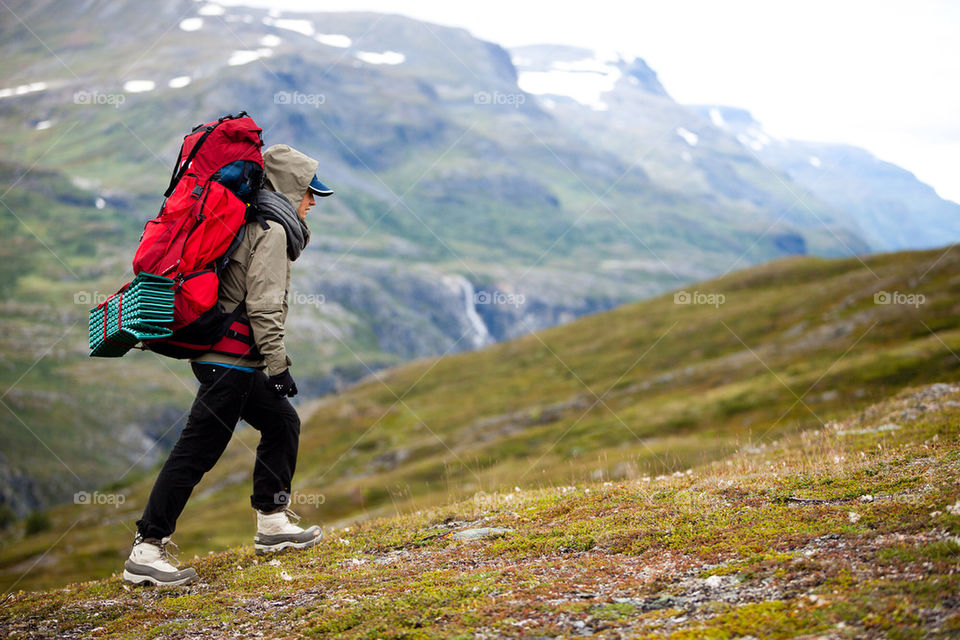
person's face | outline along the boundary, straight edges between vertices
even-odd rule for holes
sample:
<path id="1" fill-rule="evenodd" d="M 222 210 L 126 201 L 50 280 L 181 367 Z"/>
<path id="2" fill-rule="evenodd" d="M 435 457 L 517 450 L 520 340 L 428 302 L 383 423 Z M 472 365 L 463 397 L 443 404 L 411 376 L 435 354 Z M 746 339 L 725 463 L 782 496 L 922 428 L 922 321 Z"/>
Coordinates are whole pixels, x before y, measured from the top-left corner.
<path id="1" fill-rule="evenodd" d="M 314 196 L 311 191 L 307 190 L 300 202 L 297 213 L 301 219 L 304 219 L 310 208 L 316 204 Z"/>

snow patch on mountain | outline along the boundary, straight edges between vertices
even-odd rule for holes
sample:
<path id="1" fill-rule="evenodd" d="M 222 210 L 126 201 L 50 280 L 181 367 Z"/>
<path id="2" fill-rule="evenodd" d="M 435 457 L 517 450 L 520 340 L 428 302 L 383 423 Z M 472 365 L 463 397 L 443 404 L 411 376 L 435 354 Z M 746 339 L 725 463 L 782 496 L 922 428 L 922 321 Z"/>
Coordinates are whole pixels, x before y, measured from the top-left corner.
<path id="1" fill-rule="evenodd" d="M 12 88 L 6 88 L 0 89 L 0 98 L 3 98 L 13 96 L 18 96 L 40 91 L 43 91 L 47 89 L 47 84 L 44 82 L 35 82 L 27 84 L 19 85 Z"/>
<path id="2" fill-rule="evenodd" d="M 619 69 L 609 64 L 610 60 L 605 58 L 594 57 L 570 62 L 558 61 L 553 64 L 553 68 L 561 71 L 580 72 L 594 73 L 602 75 L 607 75 L 612 74 L 619 78 Z"/>
<path id="3" fill-rule="evenodd" d="M 281 29 L 293 31 L 309 37 L 313 37 L 315 33 L 314 25 L 311 21 L 304 19 L 299 19 L 281 18 L 268 16 L 263 19 L 263 24 Z"/>
<path id="4" fill-rule="evenodd" d="M 737 139 L 742 144 L 756 151 L 759 151 L 771 143 L 771 138 L 761 130 L 753 126 L 745 132 L 737 135 Z"/>
<path id="5" fill-rule="evenodd" d="M 378 65 L 382 64 L 389 65 L 395 65 L 403 63 L 406 59 L 404 54 L 394 51 L 386 51 L 382 53 L 359 51 L 354 55 L 359 59 L 370 64 Z"/>
<path id="6" fill-rule="evenodd" d="M 281 45 L 282 39 L 274 34 L 267 34 L 260 39 L 260 44 L 265 47 L 275 47 Z"/>
<path id="7" fill-rule="evenodd" d="M 709 111 L 709 116 L 713 124 L 719 128 L 723 129 L 727 129 L 728 125 L 719 110 L 715 108 L 711 108 Z"/>
<path id="8" fill-rule="evenodd" d="M 536 95 L 555 95 L 568 97 L 595 110 L 607 110 L 607 105 L 602 99 L 603 94 L 611 91 L 622 76 L 619 66 L 609 56 L 598 55 L 574 61 L 556 61 L 547 71 L 527 70 L 518 72 L 518 85 L 523 91 Z M 521 59 L 515 59 L 514 64 L 519 67 L 528 65 Z"/>
<path id="9" fill-rule="evenodd" d="M 81 177 L 79 176 L 72 176 L 70 179 L 71 184 L 80 189 L 88 190 L 88 191 L 97 189 L 100 185 L 100 180 Z"/>
<path id="10" fill-rule="evenodd" d="M 207 3 L 199 9 L 198 14 L 205 16 L 219 16 L 224 15 L 225 11 L 224 7 L 214 3 Z"/>
<path id="11" fill-rule="evenodd" d="M 124 91 L 130 93 L 139 93 L 153 91 L 156 86 L 155 82 L 150 80 L 131 80 L 124 83 L 123 88 Z"/>
<path id="12" fill-rule="evenodd" d="M 315 39 L 322 44 L 340 48 L 347 48 L 351 46 L 352 42 L 351 38 L 345 35 L 339 34 L 316 34 Z"/>
<path id="13" fill-rule="evenodd" d="M 203 24 L 203 18 L 195 17 L 191 17 L 180 21 L 179 28 L 184 31 L 189 32 L 196 31 L 202 28 Z"/>
<path id="14" fill-rule="evenodd" d="M 676 133 L 682 138 L 691 146 L 696 146 L 700 137 L 695 133 L 683 127 L 676 128 Z"/>
<path id="15" fill-rule="evenodd" d="M 237 50 L 232 53 L 228 61 L 228 65 L 233 66 L 241 66 L 262 58 L 272 56 L 272 50 L 268 48 L 261 48 L 254 50 Z"/>

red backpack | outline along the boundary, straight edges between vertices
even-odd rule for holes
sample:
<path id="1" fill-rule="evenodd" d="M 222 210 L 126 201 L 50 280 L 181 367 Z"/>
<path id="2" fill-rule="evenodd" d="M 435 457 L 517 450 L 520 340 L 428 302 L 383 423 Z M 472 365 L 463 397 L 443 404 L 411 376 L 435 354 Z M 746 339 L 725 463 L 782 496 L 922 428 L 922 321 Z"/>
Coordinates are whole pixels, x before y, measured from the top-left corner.
<path id="1" fill-rule="evenodd" d="M 263 182 L 262 130 L 244 111 L 196 127 L 184 138 L 159 215 L 147 222 L 133 261 L 134 273 L 146 272 L 174 279 L 174 319 L 169 328 L 174 331 L 170 337 L 144 341 L 144 347 L 160 354 L 176 358 L 187 358 L 211 351 L 234 356 L 258 357 L 242 302 L 232 313 L 227 313 L 218 305 L 219 275 L 229 256 L 242 239 L 248 205 Z"/>

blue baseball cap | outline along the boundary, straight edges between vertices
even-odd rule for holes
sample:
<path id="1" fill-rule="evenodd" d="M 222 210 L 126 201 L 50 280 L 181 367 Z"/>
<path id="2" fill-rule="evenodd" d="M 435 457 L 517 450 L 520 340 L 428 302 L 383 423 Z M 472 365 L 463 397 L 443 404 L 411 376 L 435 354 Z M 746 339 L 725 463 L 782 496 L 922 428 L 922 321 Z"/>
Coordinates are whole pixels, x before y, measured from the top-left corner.
<path id="1" fill-rule="evenodd" d="M 323 184 L 316 175 L 315 175 L 309 185 L 309 191 L 321 197 L 326 197 L 331 195 L 334 193 L 332 189 Z"/>

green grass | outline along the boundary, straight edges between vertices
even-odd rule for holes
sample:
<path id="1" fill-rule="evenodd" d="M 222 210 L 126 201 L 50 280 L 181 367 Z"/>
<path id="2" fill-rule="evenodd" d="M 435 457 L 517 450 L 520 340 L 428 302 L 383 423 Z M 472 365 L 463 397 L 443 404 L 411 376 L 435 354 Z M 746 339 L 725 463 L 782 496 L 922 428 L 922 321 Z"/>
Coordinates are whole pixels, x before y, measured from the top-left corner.
<path id="1" fill-rule="evenodd" d="M 945 508 L 960 501 L 960 386 L 914 388 L 825 427 L 785 436 L 762 450 L 750 449 L 669 477 L 551 487 L 512 492 L 498 500 L 461 502 L 342 527 L 327 527 L 324 541 L 312 551 L 278 555 L 279 567 L 254 556 L 249 544 L 215 554 L 184 558 L 202 576 L 198 586 L 168 589 L 129 588 L 116 576 L 42 592 L 13 591 L 0 608 L 0 629 L 11 639 L 39 631 L 110 638 L 164 637 L 174 635 L 263 633 L 265 637 L 411 638 L 569 636 L 588 629 L 598 637 L 690 638 L 793 637 L 822 634 L 900 638 L 949 637 L 958 629 L 960 580 L 955 574 L 960 518 Z M 802 487 L 819 498 L 832 496 L 829 487 L 860 482 L 873 500 L 851 495 L 837 503 L 787 504 L 777 497 Z M 503 538 L 457 542 L 448 533 L 480 524 L 511 529 Z M 911 414 L 897 431 L 869 431 L 906 412 Z M 804 480 L 812 475 L 830 481 L 814 486 Z M 846 432 L 867 430 L 854 438 Z"/>

